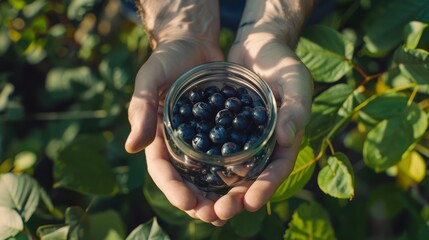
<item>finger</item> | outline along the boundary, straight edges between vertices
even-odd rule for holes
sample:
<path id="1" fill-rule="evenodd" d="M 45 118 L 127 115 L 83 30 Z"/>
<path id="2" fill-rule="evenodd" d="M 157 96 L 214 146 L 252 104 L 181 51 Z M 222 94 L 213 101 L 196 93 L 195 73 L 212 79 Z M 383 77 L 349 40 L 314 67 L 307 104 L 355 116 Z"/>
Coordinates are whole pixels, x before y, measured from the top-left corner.
<path id="1" fill-rule="evenodd" d="M 158 130 L 154 140 L 145 150 L 148 171 L 153 180 L 172 205 L 184 211 L 194 209 L 197 204 L 197 198 L 195 193 L 184 182 L 169 160 L 168 152 L 165 145 L 162 130 L 162 121 L 158 118 Z"/>
<path id="2" fill-rule="evenodd" d="M 249 187 L 251 183 L 250 182 L 246 182 L 238 186 L 233 187 L 227 194 L 219 198 L 219 200 L 215 203 L 214 207 L 216 215 L 222 220 L 227 220 L 231 218 L 240 212 L 244 209 L 243 200 L 245 194 Z"/>
<path id="3" fill-rule="evenodd" d="M 243 200 L 245 209 L 249 211 L 256 211 L 262 207 L 267 202 L 277 189 L 292 171 L 297 155 L 299 151 L 301 140 L 303 135 L 303 131 L 297 132 L 297 137 L 292 147 L 286 148 L 277 145 L 274 153 L 272 157 L 272 161 L 258 177 L 254 183 L 250 187 L 246 193 Z"/>

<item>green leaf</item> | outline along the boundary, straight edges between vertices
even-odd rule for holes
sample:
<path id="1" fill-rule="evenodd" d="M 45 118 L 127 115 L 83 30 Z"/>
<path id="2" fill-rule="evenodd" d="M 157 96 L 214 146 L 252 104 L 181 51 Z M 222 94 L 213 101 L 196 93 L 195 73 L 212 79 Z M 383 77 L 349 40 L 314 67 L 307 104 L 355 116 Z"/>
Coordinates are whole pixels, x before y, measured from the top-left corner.
<path id="1" fill-rule="evenodd" d="M 67 234 L 67 239 L 72 240 L 91 239 L 87 237 L 88 235 L 88 215 L 82 208 L 78 207 L 70 207 L 66 209 L 65 218 L 65 223 L 69 225 L 70 226 L 69 230 Z"/>
<path id="2" fill-rule="evenodd" d="M 40 196 L 39 187 L 38 183 L 32 178 L 28 175 L 16 175 L 11 173 L 8 173 L 0 175 L 0 193 L 2 193 L 0 196 L 0 206 L 16 210 L 20 214 L 24 221 L 28 221 L 36 209 L 38 205 Z"/>
<path id="3" fill-rule="evenodd" d="M 54 162 L 54 174 L 55 182 L 54 187 L 63 187 L 85 194 L 114 194 L 117 190 L 116 179 L 112 169 L 101 152 L 106 145 L 106 140 L 100 135 L 80 135 L 73 142 L 62 151 L 60 153 L 58 158 Z"/>
<path id="4" fill-rule="evenodd" d="M 415 20 L 426 22 L 429 20 L 429 5 L 427 0 L 415 0 L 411 1 L 403 0 L 395 0 L 390 2 L 385 6 L 383 6 L 384 10 L 377 16 L 368 29 L 364 38 L 365 46 L 368 52 L 374 55 L 382 56 L 400 44 L 402 40 L 402 35 L 397 33 L 401 33 L 408 22 Z"/>
<path id="5" fill-rule="evenodd" d="M 364 143 L 363 154 L 366 165 L 377 171 L 383 171 L 396 164 L 402 159 L 402 155 L 407 151 L 414 142 L 412 125 L 402 116 L 398 116 L 396 117 L 387 119 L 380 122 L 371 130 L 370 130 Z"/>
<path id="6" fill-rule="evenodd" d="M 327 194 L 333 197 L 337 198 L 352 199 L 354 196 L 354 172 L 351 164 L 347 156 L 340 152 L 338 152 L 328 158 L 327 163 L 320 171 L 318 175 L 318 184 L 321 190 Z"/>
<path id="7" fill-rule="evenodd" d="M 109 210 L 101 212 L 96 213 L 88 215 L 88 225 L 89 223 L 88 232 L 88 239 L 108 239 L 112 240 L 116 239 L 120 240 L 125 238 L 125 227 L 120 215 L 116 211 L 112 210 Z"/>
<path id="8" fill-rule="evenodd" d="M 408 107 L 408 96 L 400 93 L 390 92 L 378 96 L 371 101 L 364 107 L 359 111 L 359 116 L 365 123 L 369 124 L 374 125 L 385 119 L 392 118 L 398 116 L 405 116 L 406 120 L 410 123 L 413 129 L 413 135 L 415 139 L 419 138 L 425 133 L 428 126 L 428 120 L 425 112 L 419 108 L 417 104 L 413 102 Z M 380 109 L 384 109 L 381 112 Z"/>
<path id="9" fill-rule="evenodd" d="M 426 48 L 425 44 L 429 44 L 428 41 L 427 37 L 429 37 L 429 24 L 421 22 L 416 21 L 412 21 L 406 25 L 405 30 L 406 42 L 404 46 L 407 49 Z"/>
<path id="10" fill-rule="evenodd" d="M 376 97 L 372 100 L 367 103 L 359 112 L 359 117 L 366 123 L 374 125 L 381 121 L 385 119 L 392 118 L 404 112 L 407 107 L 408 97 L 404 94 L 392 92 L 388 92 Z"/>
<path id="11" fill-rule="evenodd" d="M 294 168 L 290 176 L 286 178 L 286 180 L 281 184 L 272 197 L 270 201 L 274 203 L 282 201 L 291 197 L 303 188 L 310 179 L 315 168 L 315 164 L 310 162 L 314 159 L 314 153 L 312 148 L 307 145 L 302 146 L 295 163 Z"/>
<path id="12" fill-rule="evenodd" d="M 327 211 L 315 202 L 310 202 L 301 204 L 296 211 L 294 211 L 291 222 L 289 224 L 288 228 L 285 233 L 284 238 L 286 240 L 306 239 L 319 240 L 331 240 L 336 239 Z"/>
<path id="13" fill-rule="evenodd" d="M 309 124 L 307 125 L 306 130 L 311 142 L 320 141 L 331 131 L 335 124 L 343 118 L 347 117 L 358 104 L 364 101 L 365 98 L 361 92 L 355 90 L 350 86 L 346 84 L 337 84 L 324 91 L 314 99 L 312 107 L 312 112 Z M 312 146 L 320 145 L 312 143 Z"/>
<path id="14" fill-rule="evenodd" d="M 54 225 L 48 225 L 40 226 L 37 230 L 36 232 L 38 237 L 42 240 L 66 240 L 68 232 L 69 232 L 70 226 L 63 224 L 58 224 Z"/>
<path id="15" fill-rule="evenodd" d="M 402 74 L 407 77 L 415 81 L 423 91 L 429 94 L 429 80 L 427 76 L 429 76 L 429 52 L 422 49 L 405 49 L 400 46 L 395 53 L 394 57 L 394 61 L 399 64 L 399 68 Z"/>
<path id="16" fill-rule="evenodd" d="M 304 32 L 298 44 L 296 51 L 297 54 L 304 63 L 309 69 L 315 81 L 322 82 L 334 82 L 339 80 L 348 72 L 352 69 L 352 65 L 351 60 L 353 56 L 354 47 L 352 43 L 345 39 L 340 33 L 329 27 L 320 25 L 307 28 Z"/>
<path id="17" fill-rule="evenodd" d="M 127 240 L 170 240 L 169 236 L 162 230 L 158 223 L 156 218 L 154 218 L 134 229 L 126 239 Z"/>
<path id="18" fill-rule="evenodd" d="M 262 224 L 263 221 L 266 215 L 266 208 L 262 208 L 255 212 L 252 212 L 244 211 L 229 220 L 231 225 L 232 226 L 235 233 L 242 238 L 249 238 L 255 236 L 261 230 Z"/>
<path id="19" fill-rule="evenodd" d="M 24 229 L 24 225 L 21 216 L 13 209 L 1 206 L 0 207 L 0 238 L 2 239 L 6 239 L 14 236 Z"/>

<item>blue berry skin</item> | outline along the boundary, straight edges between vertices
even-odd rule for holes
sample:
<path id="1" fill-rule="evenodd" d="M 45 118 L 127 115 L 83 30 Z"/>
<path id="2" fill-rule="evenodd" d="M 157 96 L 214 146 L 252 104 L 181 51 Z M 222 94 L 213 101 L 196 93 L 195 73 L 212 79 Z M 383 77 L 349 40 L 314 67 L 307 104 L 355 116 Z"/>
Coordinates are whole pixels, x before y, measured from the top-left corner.
<path id="1" fill-rule="evenodd" d="M 189 93 L 189 100 L 194 104 L 203 100 L 204 96 L 204 94 L 203 89 L 199 87 L 194 87 Z"/>
<path id="2" fill-rule="evenodd" d="M 208 136 L 204 134 L 200 133 L 198 133 L 193 137 L 192 141 L 192 145 L 195 150 L 205 152 L 208 150 L 211 144 L 211 142 Z"/>
<path id="3" fill-rule="evenodd" d="M 251 106 L 253 105 L 253 101 L 252 97 L 248 94 L 242 94 L 241 96 L 240 94 L 240 98 L 239 96 L 241 102 L 243 106 Z"/>
<path id="4" fill-rule="evenodd" d="M 222 144 L 226 142 L 229 138 L 230 136 L 227 130 L 221 125 L 218 124 L 210 131 L 209 136 L 212 142 L 216 144 Z"/>
<path id="5" fill-rule="evenodd" d="M 244 132 L 234 129 L 232 129 L 230 133 L 230 137 L 231 141 L 236 143 L 241 146 L 243 146 L 246 142 L 248 138 L 248 137 Z"/>
<path id="6" fill-rule="evenodd" d="M 248 93 L 247 89 L 243 87 L 239 87 L 237 90 L 238 97 L 239 96 L 240 96 L 244 94 L 248 94 Z"/>
<path id="7" fill-rule="evenodd" d="M 254 122 L 255 123 L 259 125 L 264 124 L 267 122 L 268 118 L 267 111 L 265 107 L 259 106 L 253 109 L 252 117 Z"/>
<path id="8" fill-rule="evenodd" d="M 174 129 L 175 129 L 180 125 L 185 122 L 184 121 L 184 120 L 181 114 L 179 114 L 175 113 L 177 114 L 173 114 L 172 121 L 172 125 Z"/>
<path id="9" fill-rule="evenodd" d="M 252 103 L 253 107 L 253 108 L 261 106 L 264 107 L 265 105 L 262 99 L 258 98 L 259 99 L 253 100 L 253 105 Z"/>
<path id="10" fill-rule="evenodd" d="M 215 119 L 215 123 L 218 124 L 219 124 L 227 128 L 231 126 L 232 125 L 233 117 L 234 117 L 232 113 L 228 110 L 227 109 L 223 109 L 216 114 Z"/>
<path id="11" fill-rule="evenodd" d="M 206 97 L 213 95 L 215 93 L 220 93 L 220 89 L 216 86 L 210 86 L 204 89 L 204 96 L 208 96 Z"/>
<path id="12" fill-rule="evenodd" d="M 249 118 L 245 115 L 242 113 L 238 113 L 234 118 L 232 124 L 235 129 L 244 130 L 248 128 L 249 126 Z"/>
<path id="13" fill-rule="evenodd" d="M 205 177 L 205 181 L 211 186 L 217 187 L 221 187 L 225 185 L 225 184 L 219 176 L 214 174 L 207 174 Z"/>
<path id="14" fill-rule="evenodd" d="M 188 143 L 191 143 L 192 140 L 195 135 L 195 129 L 188 123 L 181 123 L 177 128 L 177 133 L 179 137 L 180 138 L 184 141 Z"/>
<path id="15" fill-rule="evenodd" d="M 181 114 L 184 118 L 188 118 L 192 117 L 192 108 L 191 104 L 185 104 L 183 105 L 179 108 L 180 115 Z"/>
<path id="16" fill-rule="evenodd" d="M 225 99 L 223 95 L 219 93 L 215 93 L 211 95 L 210 95 L 208 99 L 208 102 L 216 109 L 222 109 L 224 106 Z"/>
<path id="17" fill-rule="evenodd" d="M 192 112 L 195 117 L 196 118 L 201 120 L 208 119 L 212 114 L 212 108 L 210 104 L 203 102 L 199 102 L 195 103 L 192 109 Z"/>
<path id="18" fill-rule="evenodd" d="M 244 106 L 242 109 L 241 114 L 242 114 L 248 118 L 248 119 L 252 119 L 253 109 L 252 107 L 248 106 Z"/>
<path id="19" fill-rule="evenodd" d="M 240 111 L 242 107 L 241 100 L 236 97 L 229 97 L 225 102 L 225 109 L 227 109 L 234 113 L 236 113 Z"/>
<path id="20" fill-rule="evenodd" d="M 221 154 L 221 150 L 220 146 L 216 145 L 214 145 L 210 147 L 206 152 L 206 154 L 211 155 L 220 156 Z"/>
<path id="21" fill-rule="evenodd" d="M 226 97 L 224 98 L 233 97 L 237 95 L 237 93 L 236 88 L 232 86 L 227 85 L 223 87 L 222 86 L 221 93 Z"/>
<path id="22" fill-rule="evenodd" d="M 204 133 L 208 134 L 213 127 L 214 124 L 210 121 L 204 120 L 199 121 L 196 125 L 196 131 L 199 133 Z"/>
<path id="23" fill-rule="evenodd" d="M 222 156 L 225 156 L 230 155 L 234 153 L 236 153 L 240 151 L 240 149 L 239 145 L 233 142 L 227 142 L 223 144 L 221 150 Z"/>
<path id="24" fill-rule="evenodd" d="M 252 137 L 250 138 L 249 138 L 243 146 L 243 150 L 245 150 L 249 149 L 254 146 L 258 139 L 258 137 Z"/>

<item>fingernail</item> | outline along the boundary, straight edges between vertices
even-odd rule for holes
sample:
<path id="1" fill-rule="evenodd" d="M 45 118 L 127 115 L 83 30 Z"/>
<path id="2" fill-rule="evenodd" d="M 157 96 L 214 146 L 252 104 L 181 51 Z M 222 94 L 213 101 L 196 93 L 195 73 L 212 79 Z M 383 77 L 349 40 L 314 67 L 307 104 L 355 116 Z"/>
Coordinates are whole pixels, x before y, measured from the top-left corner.
<path id="1" fill-rule="evenodd" d="M 287 122 L 285 126 L 284 125 L 282 133 L 280 136 L 279 135 L 277 140 L 280 145 L 284 147 L 288 147 L 292 145 L 293 144 L 295 139 L 296 129 L 295 124 L 292 123 L 294 122 Z"/>

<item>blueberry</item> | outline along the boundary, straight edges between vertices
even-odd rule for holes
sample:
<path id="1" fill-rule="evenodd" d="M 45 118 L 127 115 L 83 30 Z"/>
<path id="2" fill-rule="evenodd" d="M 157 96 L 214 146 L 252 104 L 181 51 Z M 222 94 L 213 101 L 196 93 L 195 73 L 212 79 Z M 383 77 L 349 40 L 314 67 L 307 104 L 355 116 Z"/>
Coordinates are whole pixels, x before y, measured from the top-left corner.
<path id="1" fill-rule="evenodd" d="M 205 176 L 205 180 L 209 185 L 217 187 L 221 187 L 225 185 L 225 184 L 219 176 L 214 174 L 208 174 Z"/>
<path id="2" fill-rule="evenodd" d="M 224 102 L 225 100 L 223 95 L 219 93 L 214 93 L 208 98 L 208 102 L 216 109 L 222 109 L 224 105 Z"/>
<path id="3" fill-rule="evenodd" d="M 193 137 L 192 141 L 192 145 L 195 150 L 202 151 L 204 152 L 208 150 L 211 144 L 211 142 L 208 136 L 204 134 L 200 133 L 198 133 Z"/>
<path id="4" fill-rule="evenodd" d="M 234 113 L 235 113 L 240 111 L 242 106 L 241 101 L 236 97 L 229 97 L 225 102 L 225 109 L 227 109 Z"/>
<path id="5" fill-rule="evenodd" d="M 245 115 L 242 113 L 238 113 L 234 118 L 232 124 L 234 128 L 238 129 L 243 130 L 247 128 L 248 128 L 249 122 L 249 118 Z"/>
<path id="6" fill-rule="evenodd" d="M 245 116 L 250 119 L 252 119 L 253 109 L 252 107 L 248 106 L 244 106 L 242 109 L 241 113 Z"/>
<path id="7" fill-rule="evenodd" d="M 237 90 L 237 94 L 240 96 L 244 94 L 248 94 L 248 93 L 247 89 L 243 87 L 239 87 Z"/>
<path id="8" fill-rule="evenodd" d="M 240 149 L 239 145 L 233 142 L 227 142 L 223 144 L 221 150 L 222 156 L 230 155 L 232 154 L 240 151 Z"/>
<path id="9" fill-rule="evenodd" d="M 267 110 L 266 111 L 265 107 L 259 106 L 253 109 L 252 117 L 255 123 L 261 125 L 259 124 L 264 124 L 266 123 L 268 119 Z"/>
<path id="10" fill-rule="evenodd" d="M 212 128 L 214 124 L 210 121 L 204 120 L 199 121 L 196 125 L 196 131 L 199 133 L 209 133 Z"/>
<path id="11" fill-rule="evenodd" d="M 210 86 L 204 89 L 204 96 L 210 96 L 214 94 L 215 93 L 219 93 L 220 91 L 220 89 L 216 86 Z"/>
<path id="12" fill-rule="evenodd" d="M 183 119 L 182 115 L 178 114 L 173 114 L 172 121 L 172 125 L 175 130 L 180 124 L 184 123 L 184 119 Z"/>
<path id="13" fill-rule="evenodd" d="M 258 98 L 259 99 L 253 100 L 253 104 L 252 104 L 254 108 L 259 106 L 263 106 L 264 108 L 265 104 L 262 99 Z"/>
<path id="14" fill-rule="evenodd" d="M 195 134 L 195 129 L 188 123 L 181 123 L 177 128 L 177 133 L 179 137 L 180 138 L 184 141 L 188 143 L 192 143 L 191 142 Z"/>
<path id="15" fill-rule="evenodd" d="M 189 118 L 192 117 L 192 108 L 191 104 L 183 104 L 179 109 L 179 113 L 185 118 Z"/>
<path id="16" fill-rule="evenodd" d="M 209 136 L 213 143 L 220 144 L 224 143 L 225 142 L 229 139 L 229 134 L 227 130 L 221 125 L 218 124 L 210 131 Z"/>
<path id="17" fill-rule="evenodd" d="M 247 140 L 243 147 L 243 150 L 246 150 L 254 146 L 254 145 L 258 140 L 258 138 L 256 137 L 253 137 L 249 138 L 249 140 Z"/>
<path id="18" fill-rule="evenodd" d="M 226 86 L 222 87 L 221 92 L 226 98 L 236 96 L 237 92 L 235 88 L 235 87 L 228 85 L 224 85 Z"/>
<path id="19" fill-rule="evenodd" d="M 248 138 L 248 137 L 244 132 L 234 129 L 230 131 L 230 137 L 231 141 L 235 142 L 236 143 L 241 146 L 243 146 L 246 142 Z"/>
<path id="20" fill-rule="evenodd" d="M 203 102 L 198 102 L 196 103 L 195 103 L 192 109 L 192 112 L 194 116 L 198 119 L 208 119 L 211 115 L 211 105 L 207 103 Z"/>
<path id="21" fill-rule="evenodd" d="M 252 97 L 248 94 L 242 94 L 241 96 L 240 94 L 240 98 L 239 96 L 241 102 L 243 106 L 251 106 L 253 105 L 253 101 Z"/>
<path id="22" fill-rule="evenodd" d="M 202 88 L 198 87 L 194 87 L 189 93 L 189 100 L 194 104 L 203 100 L 204 96 L 204 92 L 203 92 Z"/>
<path id="23" fill-rule="evenodd" d="M 232 123 L 233 119 L 233 115 L 229 110 L 225 109 L 223 109 L 217 113 L 215 117 L 215 121 L 216 123 L 221 125 L 225 127 L 230 127 Z"/>

